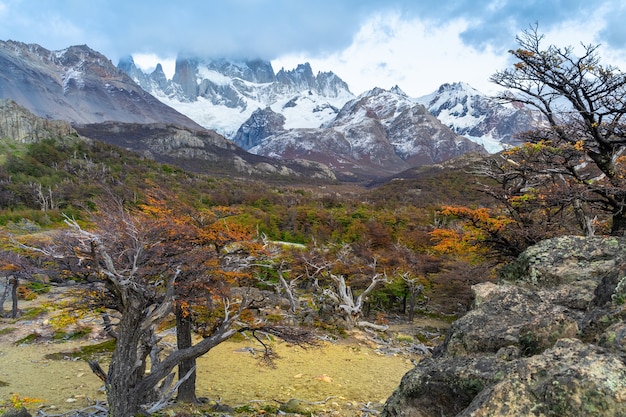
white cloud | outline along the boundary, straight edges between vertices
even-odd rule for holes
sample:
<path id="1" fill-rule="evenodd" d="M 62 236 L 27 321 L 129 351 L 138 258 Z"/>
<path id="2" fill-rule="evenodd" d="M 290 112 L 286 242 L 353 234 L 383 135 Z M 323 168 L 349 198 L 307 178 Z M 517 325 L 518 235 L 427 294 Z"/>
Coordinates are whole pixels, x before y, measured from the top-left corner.
<path id="1" fill-rule="evenodd" d="M 175 58 L 162 58 L 155 54 L 137 53 L 132 54 L 133 60 L 138 68 L 140 68 L 143 72 L 147 73 L 151 73 L 155 69 L 157 64 L 161 63 L 164 72 L 167 78 L 170 79 L 173 77 L 175 70 Z"/>
<path id="2" fill-rule="evenodd" d="M 397 84 L 410 96 L 415 97 L 431 93 L 443 83 L 461 81 L 467 82 L 475 88 L 486 93 L 492 92 L 496 86 L 488 81 L 489 76 L 506 65 L 507 54 L 496 54 L 489 50 L 478 51 L 462 43 L 459 34 L 467 28 L 468 23 L 460 19 L 452 21 L 442 26 L 435 26 L 428 22 L 415 19 L 407 20 L 396 14 L 376 15 L 367 21 L 355 36 L 351 45 L 344 50 L 325 57 L 311 59 L 302 55 L 282 57 L 272 62 L 276 69 L 284 66 L 287 70 L 306 60 L 310 62 L 314 70 L 325 71 L 331 70 L 347 82 L 352 92 L 358 94 L 374 87 L 390 88 Z"/>

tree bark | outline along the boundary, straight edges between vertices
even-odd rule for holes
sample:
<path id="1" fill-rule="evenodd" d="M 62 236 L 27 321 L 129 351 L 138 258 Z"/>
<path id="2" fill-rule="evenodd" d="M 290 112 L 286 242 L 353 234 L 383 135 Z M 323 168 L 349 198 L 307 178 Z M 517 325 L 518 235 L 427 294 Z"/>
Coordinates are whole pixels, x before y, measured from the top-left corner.
<path id="1" fill-rule="evenodd" d="M 176 322 L 177 348 L 181 350 L 192 347 L 192 340 L 191 317 L 185 313 L 181 307 L 177 305 L 175 310 Z M 197 402 L 196 392 L 196 372 L 194 369 L 190 375 L 178 388 L 177 401 L 191 403 Z M 181 361 L 178 366 L 178 371 L 179 379 L 183 378 L 189 371 L 196 367 L 196 358 L 189 358 Z"/>
<path id="2" fill-rule="evenodd" d="M 416 295 L 414 290 L 411 290 L 409 295 L 408 306 L 408 321 L 411 322 L 413 321 L 415 315 Z"/>
<path id="3" fill-rule="evenodd" d="M 144 319 L 142 312 L 142 303 L 137 300 L 129 299 L 121 316 L 116 345 L 108 371 L 106 387 L 109 410 L 109 417 L 124 417 L 133 416 L 141 413 L 141 406 L 146 393 L 137 389 L 137 385 L 141 380 L 145 366 L 138 354 L 138 348 L 142 339 L 142 332 L 137 324 Z"/>
<path id="4" fill-rule="evenodd" d="M 11 318 L 17 318 L 18 312 L 18 295 L 19 279 L 18 277 L 14 275 L 12 280 L 11 281 L 12 286 L 11 290 L 12 296 L 12 303 Z"/>
<path id="5" fill-rule="evenodd" d="M 614 236 L 626 236 L 626 214 L 623 209 L 622 209 L 612 214 L 611 235 Z"/>
<path id="6" fill-rule="evenodd" d="M 4 311 L 4 304 L 10 290 L 11 286 L 10 287 L 11 278 L 10 276 L 5 278 L 5 281 L 2 293 L 0 295 L 0 317 L 4 317 L 5 312 Z"/>

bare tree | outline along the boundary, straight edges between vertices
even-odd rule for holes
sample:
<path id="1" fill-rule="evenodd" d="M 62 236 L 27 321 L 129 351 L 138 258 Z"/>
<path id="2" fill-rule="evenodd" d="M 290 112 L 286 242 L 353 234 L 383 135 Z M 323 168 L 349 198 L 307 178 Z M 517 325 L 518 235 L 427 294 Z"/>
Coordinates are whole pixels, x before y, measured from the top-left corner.
<path id="1" fill-rule="evenodd" d="M 614 67 L 602 65 L 598 53 L 598 45 L 583 45 L 579 55 L 572 47 L 561 48 L 553 45 L 543 47 L 543 37 L 534 25 L 516 38 L 519 47 L 509 52 L 517 59 L 512 68 L 495 73 L 490 79 L 507 90 L 498 96 L 502 101 L 523 103 L 536 109 L 547 119 L 548 127 L 528 133 L 523 138 L 534 145 L 520 149 L 519 158 L 504 158 L 493 163 L 493 177 L 506 186 L 501 195 L 518 198 L 512 202 L 521 203 L 520 197 L 540 199 L 557 195 L 552 201 L 573 211 L 585 233 L 592 233 L 590 219 L 594 217 L 590 209 L 609 213 L 611 217 L 611 235 L 623 235 L 626 231 L 626 192 L 623 155 L 626 143 L 626 127 L 622 119 L 626 111 L 626 75 Z M 538 162 L 532 170 L 522 171 L 529 165 L 529 160 Z"/>
<path id="2" fill-rule="evenodd" d="M 377 264 L 376 259 L 363 267 L 361 259 L 357 259 L 348 245 L 343 245 L 336 251 L 332 253 L 323 248 L 315 248 L 304 261 L 304 266 L 307 276 L 313 283 L 314 288 L 326 301 L 330 301 L 335 311 L 339 313 L 349 327 L 367 327 L 379 330 L 386 330 L 387 326 L 381 326 L 361 319 L 368 296 L 380 285 L 388 282 L 386 273 L 377 271 Z M 352 278 L 368 282 L 364 289 L 356 296 L 351 286 L 347 284 L 348 274 L 335 272 L 335 268 L 348 270 L 355 268 Z"/>
<path id="3" fill-rule="evenodd" d="M 418 295 L 422 293 L 425 287 L 420 283 L 419 278 L 415 277 L 409 272 L 404 271 L 400 275 L 403 281 L 407 287 L 409 299 L 407 309 L 407 318 L 410 323 L 413 320 L 415 315 L 415 309 Z"/>
<path id="4" fill-rule="evenodd" d="M 17 318 L 19 313 L 18 289 L 23 282 L 34 281 L 38 281 L 35 276 L 38 270 L 31 260 L 20 254 L 10 250 L 2 249 L 0 252 L 0 276 L 5 277 L 4 287 L 0 295 L 0 317 L 4 316 L 4 304 L 10 292 L 12 302 L 11 307 L 10 318 Z"/>
<path id="5" fill-rule="evenodd" d="M 356 297 L 355 297 L 351 288 L 346 283 L 344 276 L 328 273 L 328 277 L 332 279 L 333 285 L 323 289 L 323 295 L 332 301 L 336 308 L 343 316 L 349 326 L 366 327 L 373 328 L 377 330 L 386 330 L 388 326 L 382 326 L 360 319 L 363 312 L 364 303 L 367 297 L 379 284 L 389 282 L 384 274 L 377 273 L 372 276 L 371 281 L 367 288 Z"/>
<path id="6" fill-rule="evenodd" d="M 193 262 L 198 261 L 195 240 L 190 237 L 181 219 L 155 215 L 154 210 L 146 212 L 131 212 L 118 205 L 100 205 L 100 212 L 94 218 L 95 228 L 87 230 L 73 219 L 67 219 L 68 231 L 56 237 L 59 249 L 73 248 L 66 256 L 79 258 L 82 266 L 92 272 L 95 283 L 93 303 L 105 308 L 114 314 L 106 313 L 110 333 L 116 336 L 116 344 L 106 375 L 95 362 L 90 364 L 97 374 L 104 377 L 110 416 L 125 417 L 147 411 L 154 412 L 195 372 L 195 359 L 237 333 L 242 331 L 265 332 L 298 344 L 310 342 L 310 334 L 303 330 L 264 326 L 262 321 L 245 321 L 241 314 L 250 307 L 254 300 L 221 298 L 213 302 L 221 307 L 221 312 L 211 331 L 203 333 L 203 339 L 194 344 L 182 342 L 178 344 L 178 349 L 164 356 L 155 330 L 159 323 L 174 312 L 186 295 L 176 290 L 177 281 L 193 274 Z M 174 388 L 168 387 L 173 378 L 173 370 L 182 363 L 191 364 Z M 190 334 L 189 328 L 180 330 L 184 336 Z M 188 258 L 182 255 L 191 252 L 195 255 Z M 146 369 L 150 358 L 150 370 Z"/>

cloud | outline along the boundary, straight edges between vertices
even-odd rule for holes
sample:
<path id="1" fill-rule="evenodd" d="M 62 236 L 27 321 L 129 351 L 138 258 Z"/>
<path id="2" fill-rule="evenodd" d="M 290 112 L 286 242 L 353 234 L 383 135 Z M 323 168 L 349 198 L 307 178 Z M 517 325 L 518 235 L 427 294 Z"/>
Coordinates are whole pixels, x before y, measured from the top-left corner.
<path id="1" fill-rule="evenodd" d="M 496 54 L 489 49 L 479 50 L 464 45 L 460 35 L 467 29 L 469 23 L 462 19 L 450 21 L 443 25 L 417 19 L 405 19 L 398 12 L 374 16 L 363 25 L 348 48 L 323 58 L 309 60 L 314 70 L 325 71 L 331 70 L 348 82 L 352 92 L 358 94 L 373 87 L 390 88 L 396 84 L 408 94 L 415 97 L 430 93 L 446 82 L 464 81 L 487 93 L 495 87 L 489 81 L 489 75 L 504 66 L 507 58 L 505 54 Z M 276 69 L 282 67 L 291 68 L 306 58 L 302 55 L 287 55 L 272 62 Z"/>
<path id="2" fill-rule="evenodd" d="M 308 60 L 315 70 L 332 70 L 350 83 L 350 87 L 357 93 L 376 85 L 387 88 L 396 82 L 409 93 L 427 91 L 432 84 L 463 79 L 480 89 L 489 88 L 488 75 L 502 68 L 508 49 L 515 47 L 515 35 L 537 21 L 541 32 L 548 33 L 561 45 L 576 44 L 580 41 L 603 44 L 602 55 L 624 62 L 626 39 L 626 7 L 621 0 L 403 0 L 324 0 L 306 1 L 284 0 L 188 0 L 181 2 L 166 0 L 136 1 L 120 0 L 0 0 L 0 38 L 39 44 L 53 50 L 84 43 L 108 56 L 115 64 L 121 56 L 129 54 L 155 54 L 162 63 L 170 62 L 181 51 L 210 57 L 270 59 L 288 69 Z"/>
<path id="3" fill-rule="evenodd" d="M 218 1 L 188 0 L 182 3 L 169 0 L 135 1 L 121 0 L 92 0 L 88 1 L 66 0 L 0 0 L 0 37 L 39 43 L 50 49 L 61 49 L 73 44 L 86 43 L 114 60 L 131 52 L 155 53 L 161 56 L 171 56 L 182 50 L 204 55 L 272 59 L 278 56 L 300 53 L 319 57 L 347 48 L 363 24 L 375 15 L 395 13 L 407 20 L 418 19 L 442 25 L 461 20 L 468 24 L 459 36 L 463 43 L 480 50 L 505 48 L 519 31 L 536 22 L 546 29 L 570 21 L 583 21 L 599 8 L 610 9 L 605 30 L 599 35 L 612 46 L 622 48 L 626 37 L 623 23 L 626 11 L 619 0 L 446 0 L 385 0 L 317 0 L 313 2 L 286 0 L 222 0 Z M 49 26 L 49 21 L 63 23 Z"/>
<path id="4" fill-rule="evenodd" d="M 151 73 L 156 67 L 156 65 L 160 63 L 166 76 L 170 79 L 173 77 L 175 70 L 175 60 L 170 58 L 164 58 L 159 56 L 155 54 L 150 54 L 136 53 L 132 54 L 135 65 L 139 68 L 146 73 Z"/>

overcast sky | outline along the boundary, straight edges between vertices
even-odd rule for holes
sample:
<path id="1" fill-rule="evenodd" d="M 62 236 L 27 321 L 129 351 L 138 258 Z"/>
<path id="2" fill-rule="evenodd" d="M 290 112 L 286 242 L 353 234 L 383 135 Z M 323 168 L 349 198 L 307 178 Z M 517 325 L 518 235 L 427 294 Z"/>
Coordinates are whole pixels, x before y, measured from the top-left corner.
<path id="1" fill-rule="evenodd" d="M 299 63 L 310 62 L 314 72 L 331 70 L 347 82 L 352 92 L 358 94 L 374 87 L 390 88 L 397 84 L 412 97 L 428 94 L 447 82 L 463 81 L 488 94 L 496 87 L 488 81 L 489 76 L 509 64 L 506 51 L 515 47 L 515 35 L 537 22 L 549 42 L 562 46 L 577 46 L 580 42 L 601 44 L 603 61 L 626 70 L 626 1 L 620 0 L 194 0 L 0 0 L 0 39 L 36 43 L 48 49 L 56 50 L 83 43 L 107 56 L 116 64 L 121 56 L 133 54 L 137 63 L 148 69 L 160 60 L 171 78 L 175 56 L 181 51 L 208 57 L 259 58 L 270 60 L 276 72 L 282 68 L 293 69 Z"/>

